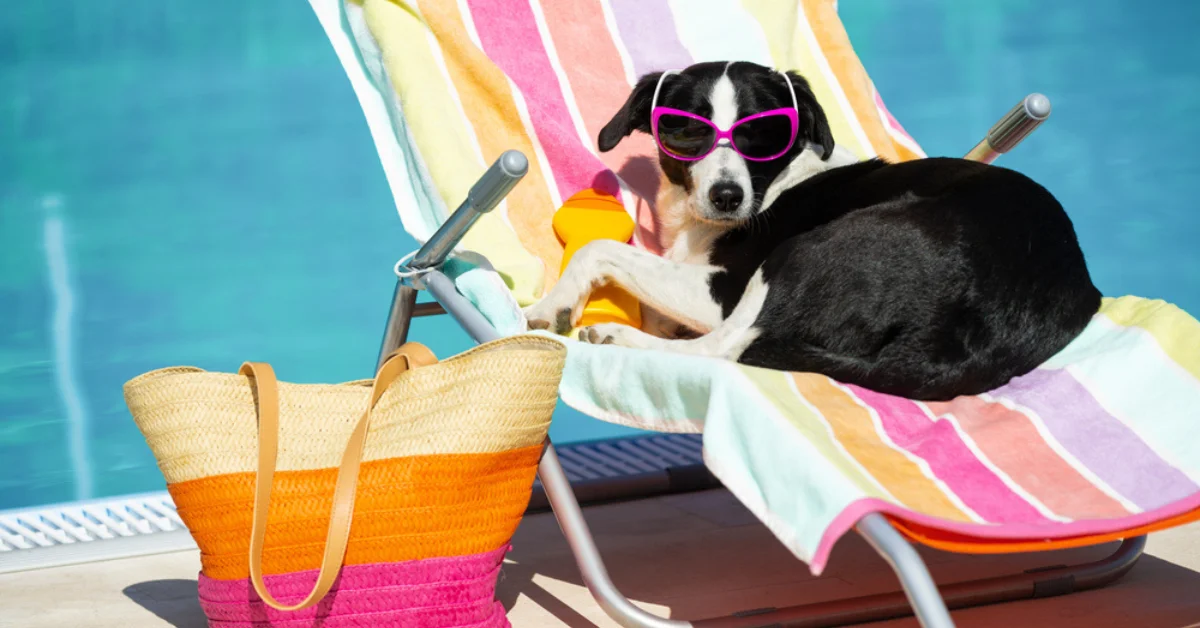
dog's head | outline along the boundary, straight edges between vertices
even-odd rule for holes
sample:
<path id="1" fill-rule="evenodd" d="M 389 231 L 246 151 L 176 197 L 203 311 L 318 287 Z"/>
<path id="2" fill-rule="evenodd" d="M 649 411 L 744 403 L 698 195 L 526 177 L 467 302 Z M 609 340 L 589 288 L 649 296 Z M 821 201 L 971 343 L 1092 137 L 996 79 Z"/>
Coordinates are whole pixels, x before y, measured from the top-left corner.
<path id="1" fill-rule="evenodd" d="M 822 160 L 827 160 L 835 149 L 829 123 L 805 79 L 795 72 L 784 73 L 750 62 L 712 62 L 697 64 L 679 72 L 649 74 L 641 78 L 622 107 L 599 133 L 598 144 L 600 151 L 609 151 L 634 131 L 656 134 L 662 171 L 671 184 L 682 187 L 689 197 L 689 210 L 702 221 L 734 225 L 747 220 L 763 209 L 763 200 L 771 183 L 804 151 L 820 146 Z M 795 138 L 789 145 L 792 123 L 795 119 Z M 766 111 L 777 114 L 747 120 Z M 716 138 L 732 128 L 732 137 Z"/>

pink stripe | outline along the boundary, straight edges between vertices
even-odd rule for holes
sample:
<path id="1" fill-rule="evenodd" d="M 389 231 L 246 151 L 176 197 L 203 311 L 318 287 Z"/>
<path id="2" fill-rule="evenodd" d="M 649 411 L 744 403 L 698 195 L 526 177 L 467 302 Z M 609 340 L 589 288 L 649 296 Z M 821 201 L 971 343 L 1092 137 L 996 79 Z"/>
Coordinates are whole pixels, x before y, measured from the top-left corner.
<path id="1" fill-rule="evenodd" d="M 344 566 L 328 596 L 316 606 L 298 611 L 278 611 L 265 605 L 254 591 L 249 579 L 215 580 L 200 574 L 198 585 L 201 606 L 212 625 L 239 626 L 288 626 L 300 622 L 321 621 L 323 626 L 390 625 L 430 628 L 437 626 L 498 625 L 493 617 L 497 612 L 494 591 L 503 558 L 510 547 L 506 546 L 493 551 L 474 555 L 392 563 Z M 271 575 L 264 578 L 268 590 L 281 603 L 292 604 L 302 600 L 312 588 L 318 574 L 317 569 L 301 572 Z"/>
<path id="2" fill-rule="evenodd" d="M 960 396 L 949 402 L 930 402 L 925 405 L 937 416 L 952 414 L 957 420 L 959 426 L 993 465 L 1008 475 L 1010 479 L 1056 514 L 1074 519 L 1091 519 L 1124 516 L 1132 512 L 1096 486 L 1056 452 L 1043 438 L 1029 416 L 998 403 L 988 403 L 975 396 Z"/>
<path id="3" fill-rule="evenodd" d="M 1010 488 L 976 457 L 950 422 L 945 420 L 933 421 L 913 402 L 907 399 L 881 394 L 853 385 L 845 386 L 862 401 L 876 410 L 886 433 L 896 444 L 926 461 L 935 477 L 939 479 L 965 504 L 990 523 L 1007 523 L 1041 521 L 1047 520 L 1037 509 Z"/>
<path id="4" fill-rule="evenodd" d="M 600 131 L 622 107 L 631 90 L 614 37 L 607 27 L 601 0 L 584 0 L 579 2 L 543 1 L 542 6 L 553 42 L 587 132 L 589 144 L 594 147 Z M 660 179 L 657 163 L 657 148 L 648 134 L 636 133 L 622 140 L 612 151 L 598 154 L 603 163 L 623 179 L 636 196 L 637 240 L 647 250 L 658 254 L 662 250 L 657 238 L 653 206 L 656 200 Z"/>
<path id="5" fill-rule="evenodd" d="M 556 74 L 553 69 L 530 6 L 524 2 L 507 2 L 500 0 L 467 0 L 484 51 L 517 86 L 524 98 L 534 130 L 548 161 L 563 200 L 579 191 L 591 187 L 620 196 L 615 175 L 583 145 L 573 123 Z"/>
<path id="6" fill-rule="evenodd" d="M 872 87 L 875 102 L 879 110 L 883 112 L 889 125 L 893 130 L 909 140 L 915 145 L 919 145 L 906 131 L 895 117 L 893 116 L 885 105 L 878 91 Z"/>

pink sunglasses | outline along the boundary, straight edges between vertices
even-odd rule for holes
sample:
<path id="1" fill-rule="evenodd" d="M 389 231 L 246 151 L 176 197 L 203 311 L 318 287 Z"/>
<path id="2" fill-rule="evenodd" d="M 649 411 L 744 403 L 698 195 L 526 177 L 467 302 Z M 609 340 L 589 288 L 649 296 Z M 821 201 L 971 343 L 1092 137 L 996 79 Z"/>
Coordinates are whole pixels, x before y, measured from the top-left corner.
<path id="1" fill-rule="evenodd" d="M 781 157 L 793 147 L 798 131 L 798 104 L 791 81 L 783 74 L 793 102 L 793 108 L 780 108 L 759 113 L 737 120 L 727 129 L 723 130 L 710 120 L 696 114 L 672 108 L 656 106 L 664 78 L 679 71 L 672 70 L 661 74 L 653 96 L 651 114 L 652 133 L 660 149 L 675 159 L 693 161 L 702 159 L 722 145 L 731 147 L 739 156 L 751 161 L 768 161 Z"/>

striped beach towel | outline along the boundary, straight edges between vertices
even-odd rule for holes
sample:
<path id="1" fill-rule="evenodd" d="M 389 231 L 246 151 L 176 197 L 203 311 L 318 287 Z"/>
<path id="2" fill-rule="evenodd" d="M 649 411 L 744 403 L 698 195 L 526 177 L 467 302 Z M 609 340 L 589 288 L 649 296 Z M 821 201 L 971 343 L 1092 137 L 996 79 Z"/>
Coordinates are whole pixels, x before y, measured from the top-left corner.
<path id="1" fill-rule="evenodd" d="M 941 548 L 974 552 L 1001 552 L 1081 545 L 1138 533 L 1200 518 L 1200 323 L 1168 303 L 1125 297 L 1108 300 L 1081 337 L 1039 369 L 987 394 L 932 405 L 883 395 L 814 375 L 756 369 L 724 361 L 564 340 L 570 347 L 560 395 L 571 406 L 600 419 L 658 431 L 703 432 L 706 462 L 725 485 L 818 574 L 834 542 L 867 512 L 884 512 L 908 536 Z M 482 219 L 447 267 L 461 291 L 504 335 L 526 331 L 518 306 L 533 302 L 555 279 L 563 248 L 551 229 L 551 217 L 563 199 L 586 187 L 616 192 L 639 226 L 630 244 L 657 252 L 653 202 L 658 181 L 652 139 L 636 135 L 608 154 L 595 148 L 597 131 L 621 105 L 638 75 L 710 60 L 747 60 L 803 73 L 828 112 L 836 142 L 860 157 L 880 156 L 895 161 L 925 156 L 888 111 L 853 50 L 837 16 L 835 0 L 677 0 L 310 0 L 360 99 L 405 227 L 419 242 L 429 237 L 490 161 L 512 147 L 531 157 L 531 172 L 498 210 Z"/>
<path id="2" fill-rule="evenodd" d="M 986 394 L 940 403 L 921 403 L 842 384 L 822 375 L 773 371 L 712 359 L 679 357 L 663 352 L 571 343 L 561 394 L 565 402 L 595 417 L 657 431 L 703 432 L 705 461 L 715 475 L 791 549 L 819 574 L 835 541 L 868 512 L 885 512 L 904 533 L 931 546 L 962 552 L 993 553 L 1072 547 L 1140 534 L 1200 519 L 1200 322 L 1168 303 L 1134 297 L 1109 298 L 1078 339 L 1036 370 Z"/>

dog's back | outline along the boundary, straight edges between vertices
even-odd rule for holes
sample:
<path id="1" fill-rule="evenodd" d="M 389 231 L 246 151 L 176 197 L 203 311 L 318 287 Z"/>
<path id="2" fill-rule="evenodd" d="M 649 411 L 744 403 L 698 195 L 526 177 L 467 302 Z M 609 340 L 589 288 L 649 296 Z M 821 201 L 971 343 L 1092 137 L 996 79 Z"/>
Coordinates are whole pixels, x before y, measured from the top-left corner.
<path id="1" fill-rule="evenodd" d="M 741 354 L 740 362 L 766 367 L 814 371 L 880 391 L 936 400 L 986 391 L 1038 366 L 1076 337 L 1100 306 L 1100 295 L 1091 280 L 1073 228 L 1060 203 L 1043 187 L 1015 171 L 957 159 L 933 158 L 890 165 L 875 160 L 827 171 L 786 192 L 749 227 L 731 232 L 717 242 L 711 258 L 726 271 L 713 278 L 714 294 L 728 309 L 760 263 L 769 291 L 755 324 L 760 336 Z"/>

